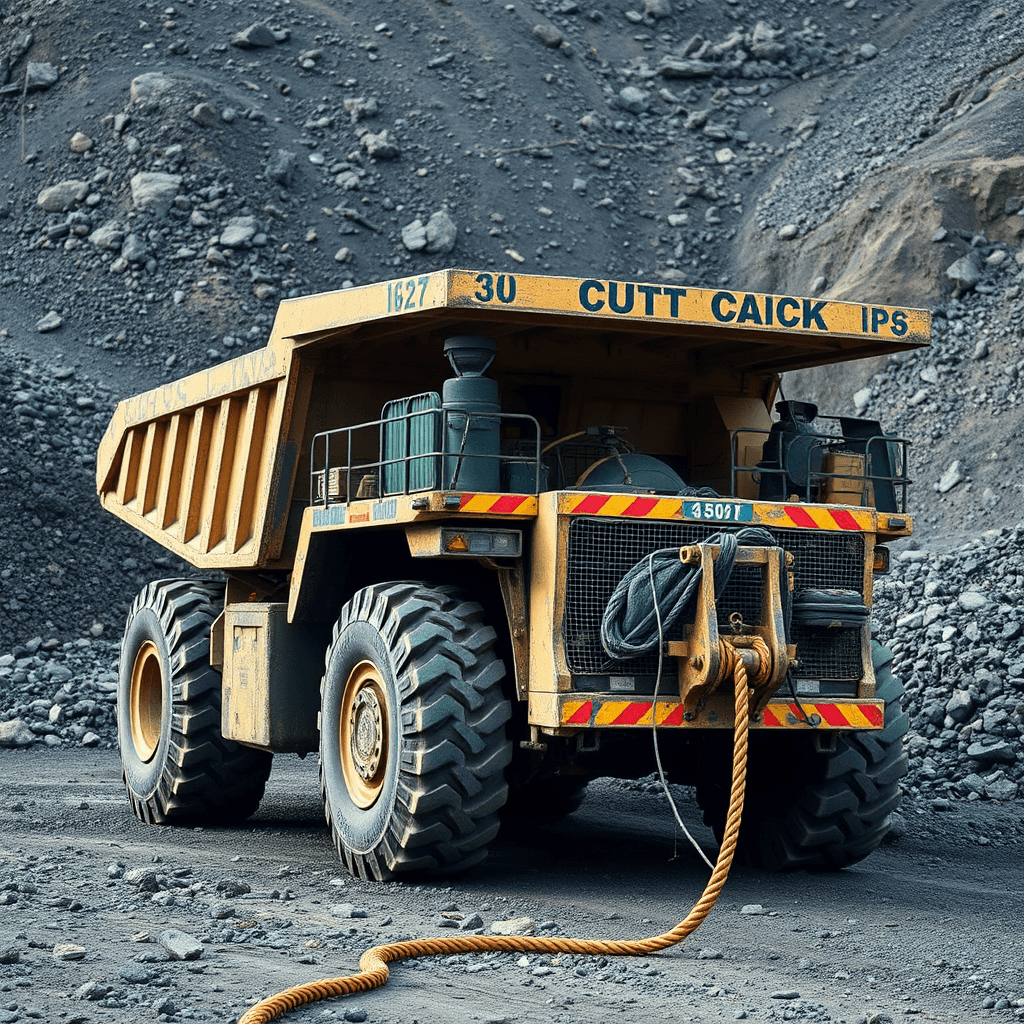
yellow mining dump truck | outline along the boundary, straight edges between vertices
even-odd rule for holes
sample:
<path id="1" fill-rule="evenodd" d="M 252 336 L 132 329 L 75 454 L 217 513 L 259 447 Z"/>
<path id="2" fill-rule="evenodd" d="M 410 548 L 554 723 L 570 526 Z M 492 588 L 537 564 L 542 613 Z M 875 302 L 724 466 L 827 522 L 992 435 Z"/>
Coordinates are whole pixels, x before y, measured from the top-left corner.
<path id="1" fill-rule="evenodd" d="M 667 779 L 694 786 L 707 823 L 722 835 L 733 716 L 728 667 L 741 658 L 753 683 L 754 734 L 741 848 L 749 861 L 770 868 L 840 867 L 865 857 L 884 837 L 905 765 L 900 691 L 870 630 L 872 579 L 889 565 L 884 541 L 908 536 L 906 444 L 868 419 L 820 416 L 812 404 L 777 400 L 782 371 L 926 346 L 931 327 L 925 311 L 659 284 L 449 270 L 282 302 L 267 347 L 120 403 L 99 448 L 97 482 L 102 505 L 211 577 L 153 582 L 133 602 L 121 651 L 118 728 L 125 783 L 136 815 L 153 823 L 241 820 L 257 809 L 275 752 L 318 752 L 325 813 L 348 870 L 374 879 L 467 867 L 482 859 L 503 815 L 551 815 L 573 811 L 595 776 L 643 777 L 654 771 L 653 732 Z"/>

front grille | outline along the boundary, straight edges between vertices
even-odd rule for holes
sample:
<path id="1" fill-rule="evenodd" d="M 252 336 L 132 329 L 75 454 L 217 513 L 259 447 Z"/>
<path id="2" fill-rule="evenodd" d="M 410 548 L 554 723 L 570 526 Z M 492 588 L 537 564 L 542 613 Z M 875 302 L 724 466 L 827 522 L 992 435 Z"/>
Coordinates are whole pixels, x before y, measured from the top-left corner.
<path id="1" fill-rule="evenodd" d="M 655 676 L 658 665 L 657 653 L 626 660 L 610 659 L 600 643 L 600 624 L 611 593 L 630 568 L 654 550 L 702 542 L 712 534 L 737 527 L 694 523 L 595 517 L 574 517 L 569 525 L 563 637 L 568 668 L 575 674 L 592 675 L 612 674 L 639 677 Z M 845 588 L 863 593 L 864 567 L 864 536 L 834 531 L 817 532 L 788 529 L 770 529 L 779 544 L 795 556 L 795 590 Z M 804 630 L 805 636 L 791 638 L 799 644 L 797 677 L 827 680 L 858 680 L 862 673 L 859 629 L 847 630 Z M 718 621 L 724 635 L 730 632 L 730 616 L 738 612 L 745 624 L 759 624 L 764 568 L 757 566 L 736 567 L 717 603 Z M 665 639 L 682 639 L 683 623 L 676 623 L 674 634 L 667 634 Z M 851 637 L 839 637 L 838 633 L 852 633 Z"/>

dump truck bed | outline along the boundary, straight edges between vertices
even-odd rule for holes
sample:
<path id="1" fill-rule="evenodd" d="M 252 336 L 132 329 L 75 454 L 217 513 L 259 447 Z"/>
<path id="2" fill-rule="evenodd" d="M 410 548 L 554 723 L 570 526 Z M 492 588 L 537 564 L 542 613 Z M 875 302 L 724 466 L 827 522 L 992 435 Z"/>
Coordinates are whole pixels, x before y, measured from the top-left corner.
<path id="1" fill-rule="evenodd" d="M 553 380 L 565 382 L 566 402 L 558 415 L 561 430 L 615 408 L 601 396 L 602 382 L 614 381 L 617 403 L 652 410 L 643 427 L 653 437 L 665 432 L 663 409 L 711 395 L 769 401 L 781 372 L 927 346 L 931 323 L 928 311 L 653 283 L 448 270 L 281 302 L 268 346 L 118 404 L 98 451 L 97 488 L 104 507 L 200 569 L 290 569 L 301 511 L 306 502 L 310 442 L 315 433 L 378 416 L 383 401 L 422 390 L 436 378 L 442 341 L 451 335 L 486 334 L 499 342 L 502 386 L 537 390 Z"/>

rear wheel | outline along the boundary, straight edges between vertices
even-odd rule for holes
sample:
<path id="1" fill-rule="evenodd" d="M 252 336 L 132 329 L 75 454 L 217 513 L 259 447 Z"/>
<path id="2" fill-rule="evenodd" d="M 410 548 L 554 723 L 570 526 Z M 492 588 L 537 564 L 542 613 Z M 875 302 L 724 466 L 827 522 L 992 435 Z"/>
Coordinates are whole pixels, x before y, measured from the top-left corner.
<path id="1" fill-rule="evenodd" d="M 325 811 L 338 851 L 352 875 L 383 880 L 412 873 L 463 870 L 481 861 L 499 828 L 498 813 L 508 795 L 504 774 L 512 750 L 504 728 L 512 710 L 502 691 L 504 668 L 494 651 L 495 631 L 482 623 L 480 605 L 462 600 L 452 588 L 395 582 L 361 589 L 341 611 L 327 655 L 321 694 L 320 769 Z"/>
<path id="2" fill-rule="evenodd" d="M 131 607 L 122 641 L 117 700 L 118 745 L 129 802 L 138 818 L 153 824 L 210 822 L 225 823 L 242 821 L 257 809 L 271 767 L 271 755 L 224 740 L 220 731 L 221 676 L 209 663 L 209 631 L 223 603 L 223 583 L 195 580 L 153 582 L 140 593 Z"/>
<path id="3" fill-rule="evenodd" d="M 746 795 L 737 854 L 746 863 L 769 870 L 836 870 L 860 861 L 879 845 L 889 830 L 890 816 L 901 800 L 900 781 L 908 768 L 902 740 L 908 729 L 908 719 L 900 704 L 903 690 L 889 669 L 893 656 L 888 649 L 874 642 L 872 646 L 877 696 L 886 703 L 882 730 L 837 733 L 834 750 L 814 751 L 806 731 L 780 736 L 751 733 Z M 695 792 L 706 822 L 722 842 L 728 798 L 729 770 L 724 744 L 702 768 Z"/>

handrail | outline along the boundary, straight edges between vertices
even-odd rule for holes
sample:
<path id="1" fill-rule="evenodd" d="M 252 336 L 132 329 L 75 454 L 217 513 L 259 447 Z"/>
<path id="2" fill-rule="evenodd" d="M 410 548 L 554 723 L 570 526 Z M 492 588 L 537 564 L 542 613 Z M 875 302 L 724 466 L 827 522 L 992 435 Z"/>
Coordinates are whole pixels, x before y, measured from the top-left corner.
<path id="1" fill-rule="evenodd" d="M 310 449 L 310 505 L 327 505 L 335 502 L 329 480 L 333 472 L 345 475 L 345 504 L 353 500 L 352 477 L 359 472 L 360 478 L 376 472 L 378 482 L 376 498 L 435 490 L 456 490 L 465 459 L 497 460 L 501 463 L 533 465 L 534 494 L 539 493 L 541 478 L 541 429 L 536 417 L 519 413 L 483 413 L 455 407 L 414 409 L 397 416 L 384 417 L 354 425 L 321 432 L 313 437 Z M 495 453 L 465 452 L 466 442 L 472 425 L 483 420 L 503 422 L 513 420 L 527 421 L 534 427 L 533 457 Z M 357 431 L 376 429 L 379 437 L 382 433 L 381 428 L 405 423 L 404 455 L 387 459 L 378 442 L 378 457 L 371 461 L 353 462 L 353 438 Z M 411 419 L 436 416 L 439 427 L 434 437 L 444 436 L 452 415 L 466 420 L 459 429 L 463 439 L 459 451 L 446 451 L 443 444 L 436 444 L 429 450 L 409 451 Z M 415 460 L 437 459 L 433 485 L 410 487 L 410 466 Z M 403 466 L 403 489 L 383 494 L 381 488 L 385 468 L 396 465 Z M 345 462 L 333 466 L 332 453 L 344 436 Z M 442 478 L 445 460 L 457 460 L 450 480 Z"/>
<path id="2" fill-rule="evenodd" d="M 861 504 L 867 507 L 875 505 L 879 494 L 873 488 L 890 485 L 897 508 L 889 511 L 908 512 L 908 489 L 913 482 L 907 473 L 909 439 L 877 433 L 866 437 L 847 437 L 842 432 L 830 433 L 819 431 L 800 432 L 800 439 L 810 442 L 797 465 L 766 465 L 764 455 L 757 466 L 741 464 L 739 457 L 739 446 L 741 439 L 746 443 L 750 435 L 761 435 L 767 441 L 771 435 L 770 429 L 754 428 L 740 428 L 730 432 L 731 451 L 730 482 L 732 493 L 736 495 L 739 474 L 749 474 L 757 483 L 765 476 L 779 477 L 783 482 L 797 478 L 804 482 L 797 492 L 800 500 L 810 503 L 829 503 L 821 494 L 828 480 L 856 481 L 861 484 Z M 830 454 L 862 456 L 863 468 L 848 466 L 834 469 L 814 468 L 814 460 Z M 886 444 L 886 460 L 891 466 L 891 471 L 887 473 L 871 447 Z M 818 416 L 819 420 L 840 420 L 839 416 Z"/>

